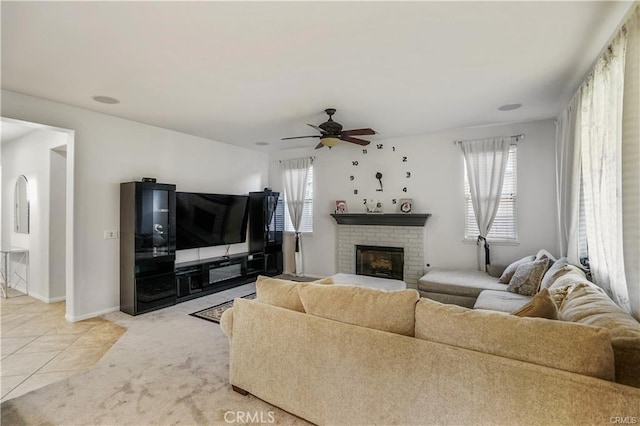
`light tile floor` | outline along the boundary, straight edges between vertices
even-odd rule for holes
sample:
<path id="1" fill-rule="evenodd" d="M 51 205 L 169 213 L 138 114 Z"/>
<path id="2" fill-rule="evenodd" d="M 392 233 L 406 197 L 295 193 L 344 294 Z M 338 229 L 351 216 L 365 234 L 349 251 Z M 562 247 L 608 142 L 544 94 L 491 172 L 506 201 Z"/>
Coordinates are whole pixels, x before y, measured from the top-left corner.
<path id="1" fill-rule="evenodd" d="M 1 402 L 13 398 L 91 368 L 125 332 L 125 328 L 101 318 L 93 318 L 88 320 L 72 323 L 65 321 L 65 302 L 46 304 L 27 295 L 5 299 L 0 297 L 0 350 L 1 354 L 0 369 Z"/>

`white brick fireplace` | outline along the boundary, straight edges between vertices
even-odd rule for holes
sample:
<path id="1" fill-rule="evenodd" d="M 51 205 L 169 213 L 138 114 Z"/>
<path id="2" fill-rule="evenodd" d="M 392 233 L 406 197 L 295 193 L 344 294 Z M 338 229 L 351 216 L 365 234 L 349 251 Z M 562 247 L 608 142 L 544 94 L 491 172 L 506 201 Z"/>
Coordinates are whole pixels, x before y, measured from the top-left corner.
<path id="1" fill-rule="evenodd" d="M 400 247 L 404 249 L 404 280 L 409 287 L 416 288 L 418 279 L 424 274 L 424 221 L 422 226 L 410 225 L 411 226 L 379 224 L 345 224 L 342 215 L 333 215 L 338 223 L 337 228 L 337 253 L 338 259 L 337 264 L 338 272 L 356 274 L 356 245 L 361 245 L 395 247 Z M 424 216 L 425 223 L 428 215 Z"/>

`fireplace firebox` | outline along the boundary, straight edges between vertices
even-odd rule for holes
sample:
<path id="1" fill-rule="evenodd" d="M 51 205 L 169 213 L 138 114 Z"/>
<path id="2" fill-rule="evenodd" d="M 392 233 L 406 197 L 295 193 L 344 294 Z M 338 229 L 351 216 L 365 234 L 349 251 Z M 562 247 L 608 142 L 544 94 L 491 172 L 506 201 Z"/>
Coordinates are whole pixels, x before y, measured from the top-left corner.
<path id="1" fill-rule="evenodd" d="M 356 245 L 356 274 L 382 278 L 386 278 L 403 280 L 404 264 L 404 249 L 401 247 L 390 247 L 362 245 Z"/>

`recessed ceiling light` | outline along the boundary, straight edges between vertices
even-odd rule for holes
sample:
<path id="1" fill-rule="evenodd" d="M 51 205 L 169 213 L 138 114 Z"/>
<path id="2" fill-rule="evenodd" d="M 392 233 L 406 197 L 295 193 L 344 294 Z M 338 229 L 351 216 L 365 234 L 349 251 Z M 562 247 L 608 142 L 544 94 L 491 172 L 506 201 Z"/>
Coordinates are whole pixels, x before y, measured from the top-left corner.
<path id="1" fill-rule="evenodd" d="M 269 145 L 269 142 L 259 141 L 254 143 L 257 145 L 260 146 L 265 146 Z"/>
<path id="2" fill-rule="evenodd" d="M 509 111 L 517 109 L 519 109 L 523 105 L 518 103 L 519 104 L 506 104 L 499 107 L 498 110 L 503 111 Z"/>
<path id="3" fill-rule="evenodd" d="M 94 96 L 93 99 L 97 102 L 103 103 L 106 104 L 117 104 L 121 102 L 117 99 L 111 97 L 105 96 Z"/>

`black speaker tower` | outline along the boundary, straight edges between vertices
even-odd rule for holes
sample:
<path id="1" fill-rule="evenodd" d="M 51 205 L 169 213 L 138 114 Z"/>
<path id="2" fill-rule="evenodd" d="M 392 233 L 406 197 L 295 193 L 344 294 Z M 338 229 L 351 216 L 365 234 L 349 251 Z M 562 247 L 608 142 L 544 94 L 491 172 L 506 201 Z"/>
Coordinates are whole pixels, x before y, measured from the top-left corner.
<path id="1" fill-rule="evenodd" d="M 282 250 L 284 226 L 284 204 L 280 194 L 269 189 L 265 188 L 262 192 L 250 192 L 249 231 L 249 249 L 250 253 L 258 254 L 262 253 L 264 256 L 264 271 L 265 275 L 274 276 L 282 273 L 283 269 L 283 254 Z"/>

